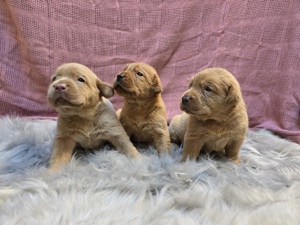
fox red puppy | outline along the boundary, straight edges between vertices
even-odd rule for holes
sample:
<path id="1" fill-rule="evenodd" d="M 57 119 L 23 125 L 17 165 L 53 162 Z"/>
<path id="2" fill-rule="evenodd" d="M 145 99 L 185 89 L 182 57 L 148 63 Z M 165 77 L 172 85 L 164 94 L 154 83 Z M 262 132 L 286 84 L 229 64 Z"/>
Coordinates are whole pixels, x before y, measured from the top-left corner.
<path id="1" fill-rule="evenodd" d="M 172 120 L 169 127 L 170 134 L 172 142 L 183 142 L 183 151 L 182 162 L 189 158 L 193 160 L 198 158 L 201 151 L 209 152 L 214 151 L 224 151 L 227 158 L 234 161 L 235 163 L 239 163 L 239 152 L 248 128 L 248 118 L 246 108 L 242 96 L 239 83 L 231 73 L 224 69 L 220 68 L 210 68 L 202 71 L 193 76 L 189 84 L 189 88 L 182 96 L 180 108 L 185 112 L 183 114 L 175 116 Z"/>
<path id="2" fill-rule="evenodd" d="M 122 109 L 119 113 L 119 119 L 131 139 L 136 142 L 144 142 L 153 144 L 158 153 L 166 152 L 170 153 L 170 138 L 168 129 L 165 105 L 161 96 L 162 88 L 160 79 L 155 69 L 150 65 L 143 63 L 131 63 L 126 66 L 122 72 L 117 75 L 114 84 L 114 88 L 119 95 L 124 97 L 125 101 Z"/>

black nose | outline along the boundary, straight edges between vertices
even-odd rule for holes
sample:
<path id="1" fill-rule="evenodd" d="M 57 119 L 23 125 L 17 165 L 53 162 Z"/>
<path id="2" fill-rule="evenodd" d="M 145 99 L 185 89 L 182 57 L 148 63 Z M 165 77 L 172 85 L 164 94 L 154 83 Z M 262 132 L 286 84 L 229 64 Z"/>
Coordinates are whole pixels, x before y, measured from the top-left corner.
<path id="1" fill-rule="evenodd" d="M 117 77 L 118 82 L 119 81 L 123 79 L 125 76 L 122 74 L 118 74 Z"/>
<path id="2" fill-rule="evenodd" d="M 191 97 L 189 96 L 183 96 L 182 98 L 182 102 L 183 104 L 187 104 L 191 99 Z"/>

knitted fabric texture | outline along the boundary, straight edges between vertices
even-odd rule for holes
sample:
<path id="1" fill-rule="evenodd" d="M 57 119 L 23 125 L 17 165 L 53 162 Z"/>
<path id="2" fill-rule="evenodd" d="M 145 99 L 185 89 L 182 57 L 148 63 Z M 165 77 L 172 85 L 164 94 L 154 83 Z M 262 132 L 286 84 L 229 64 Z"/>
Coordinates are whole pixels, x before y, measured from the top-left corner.
<path id="1" fill-rule="evenodd" d="M 277 0 L 268 1 L 262 0 L 250 0 L 246 1 L 228 0 L 192 1 L 170 0 L 111 0 L 102 1 L 90 0 L 72 1 L 68 0 L 60 1 L 9 0 L 0 2 L 0 52 L 1 56 L 0 67 L 0 115 L 15 115 L 31 117 L 56 117 L 55 111 L 47 102 L 47 88 L 52 73 L 58 65 L 68 62 L 77 62 L 88 66 L 104 81 L 112 83 L 117 73 L 129 62 L 142 61 L 156 67 L 164 88 L 162 95 L 167 107 L 167 115 L 169 120 L 175 115 L 180 113 L 179 104 L 182 93 L 187 89 L 190 78 L 196 73 L 208 67 L 222 67 L 234 74 L 240 83 L 249 114 L 250 128 L 266 128 L 294 141 L 300 143 L 299 119 L 300 79 L 300 2 L 296 0 L 285 1 Z M 122 98 L 115 96 L 111 99 L 116 108 L 122 107 Z"/>

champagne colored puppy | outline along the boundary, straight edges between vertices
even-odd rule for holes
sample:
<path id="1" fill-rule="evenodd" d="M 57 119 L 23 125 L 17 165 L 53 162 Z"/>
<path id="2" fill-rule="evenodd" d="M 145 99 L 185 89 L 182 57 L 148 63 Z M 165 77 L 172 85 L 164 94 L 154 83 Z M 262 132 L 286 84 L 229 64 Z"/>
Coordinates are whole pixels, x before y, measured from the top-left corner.
<path id="1" fill-rule="evenodd" d="M 188 158 L 192 160 L 197 158 L 201 151 L 209 152 L 214 151 L 225 151 L 225 156 L 229 159 L 233 160 L 235 163 L 239 163 L 239 154 L 240 148 L 244 140 L 248 127 L 248 117 L 238 81 L 227 70 L 220 68 L 210 68 L 202 71 L 193 76 L 190 82 L 188 90 L 183 94 L 180 107 L 185 113 L 175 116 L 172 120 L 169 127 L 172 142 L 183 142 L 183 153 L 182 162 Z"/>
<path id="2" fill-rule="evenodd" d="M 121 111 L 118 111 L 120 120 L 128 135 L 134 142 L 145 142 L 153 144 L 158 153 L 166 152 L 170 153 L 170 138 L 168 130 L 165 105 L 161 96 L 162 88 L 160 80 L 155 69 L 150 65 L 143 63 L 132 63 L 127 65 L 121 73 L 117 75 L 113 86 L 119 95 L 125 98 L 124 106 Z"/>
<path id="3" fill-rule="evenodd" d="M 57 130 L 52 149 L 51 157 L 49 165 L 50 169 L 54 170 L 58 170 L 60 166 L 69 162 L 72 156 L 75 145 L 78 144 L 85 149 L 91 149 L 96 148 L 102 145 L 106 142 L 110 142 L 114 147 L 130 156 L 139 156 L 140 154 L 133 145 L 118 119 L 116 114 L 109 100 L 105 99 L 113 96 L 114 92 L 113 88 L 109 85 L 103 82 L 88 68 L 83 65 L 75 63 L 68 63 L 58 67 L 52 77 L 52 81 L 48 90 L 48 101 L 54 107 L 58 113 Z"/>

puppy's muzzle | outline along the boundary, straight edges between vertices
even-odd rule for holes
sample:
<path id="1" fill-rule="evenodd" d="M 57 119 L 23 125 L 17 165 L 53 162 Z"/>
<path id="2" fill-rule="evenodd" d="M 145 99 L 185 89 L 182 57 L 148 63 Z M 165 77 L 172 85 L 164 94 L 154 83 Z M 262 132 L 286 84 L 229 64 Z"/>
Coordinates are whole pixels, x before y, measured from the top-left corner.
<path id="1" fill-rule="evenodd" d="M 118 74 L 117 77 L 117 81 L 122 81 L 125 77 L 125 75 L 123 74 Z"/>
<path id="2" fill-rule="evenodd" d="M 191 101 L 192 97 L 187 95 L 186 95 L 182 97 L 182 101 L 181 99 L 183 105 L 186 105 Z"/>

